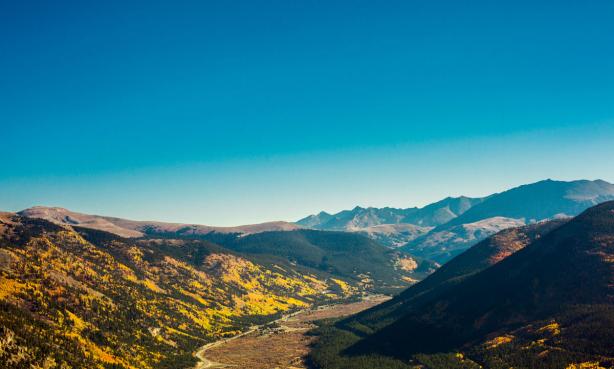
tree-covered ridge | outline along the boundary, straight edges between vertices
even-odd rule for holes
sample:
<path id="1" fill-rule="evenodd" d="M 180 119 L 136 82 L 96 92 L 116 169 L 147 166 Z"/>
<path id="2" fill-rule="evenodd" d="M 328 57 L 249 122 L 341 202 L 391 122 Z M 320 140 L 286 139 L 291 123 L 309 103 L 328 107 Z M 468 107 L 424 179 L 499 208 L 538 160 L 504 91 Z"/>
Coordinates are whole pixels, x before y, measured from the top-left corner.
<path id="1" fill-rule="evenodd" d="M 264 265 L 251 261 L 208 242 L 197 240 L 128 240 L 105 232 L 58 226 L 43 220 L 11 216 L 3 218 L 0 227 L 0 368 L 178 368 L 193 365 L 192 352 L 200 345 L 216 337 L 231 334 L 265 317 L 318 302 L 334 300 L 360 291 L 356 283 L 320 273 L 308 273 L 273 264 Z"/>
<path id="2" fill-rule="evenodd" d="M 396 291 L 423 278 L 435 269 L 435 264 L 415 258 L 407 254 L 388 248 L 361 234 L 335 231 L 303 230 L 280 232 L 264 232 L 245 236 L 210 234 L 204 237 L 218 243 L 231 250 L 260 259 L 280 258 L 296 266 L 313 269 L 352 280 L 362 284 L 364 288 L 370 288 L 381 292 Z"/>

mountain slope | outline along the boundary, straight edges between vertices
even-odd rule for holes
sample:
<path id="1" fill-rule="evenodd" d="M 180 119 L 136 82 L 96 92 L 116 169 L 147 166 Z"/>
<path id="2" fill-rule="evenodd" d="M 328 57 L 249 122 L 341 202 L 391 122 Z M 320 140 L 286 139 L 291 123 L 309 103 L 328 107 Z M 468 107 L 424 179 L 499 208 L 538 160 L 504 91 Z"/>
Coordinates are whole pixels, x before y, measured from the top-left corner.
<path id="1" fill-rule="evenodd" d="M 564 224 L 567 220 L 554 220 L 525 226 L 506 229 L 478 243 L 442 266 L 422 281 L 412 286 L 386 303 L 364 312 L 349 319 L 342 323 L 343 327 L 359 333 L 370 333 L 382 328 L 402 316 L 417 309 L 426 302 L 435 300 L 445 292 L 468 277 L 482 271 L 506 258 L 512 254 Z"/>
<path id="2" fill-rule="evenodd" d="M 23 217 L 3 212 L 0 216 L 0 367 L 13 368 L 179 368 L 193 366 L 192 352 L 202 344 L 288 310 L 348 297 L 363 291 L 357 282 L 317 270 L 291 266 L 283 263 L 261 263 L 203 240 L 189 239 L 128 239 L 109 233 L 92 229 L 59 225 L 40 219 Z"/>
<path id="3" fill-rule="evenodd" d="M 474 206 L 484 201 L 484 198 L 471 198 L 462 196 L 455 198 L 449 197 L 421 208 L 405 217 L 402 222 L 416 225 L 434 227 L 448 222 L 463 214 Z"/>
<path id="4" fill-rule="evenodd" d="M 418 360 L 436 352 L 463 351 L 463 361 L 469 358 L 489 367 L 507 367 L 520 365 L 533 367 L 540 361 L 540 367 L 550 368 L 565 367 L 579 359 L 614 364 L 614 348 L 611 344 L 614 338 L 614 202 L 608 202 L 592 208 L 534 241 L 524 248 L 481 272 L 471 275 L 435 297 L 416 305 L 391 323 L 367 336 L 347 351 L 353 354 L 377 353 L 403 360 Z"/>
<path id="5" fill-rule="evenodd" d="M 489 196 L 479 203 L 469 208 L 465 212 L 446 223 L 438 226 L 425 235 L 410 241 L 401 249 L 413 255 L 429 258 L 443 264 L 451 258 L 482 239 L 502 229 L 527 223 L 560 217 L 574 216 L 588 208 L 602 202 L 614 199 L 614 185 L 600 180 L 593 181 L 583 180 L 567 182 L 561 181 L 546 180 L 517 187 L 501 193 Z M 473 230 L 468 233 L 467 228 Z"/>
<path id="6" fill-rule="evenodd" d="M 614 201 L 591 208 L 568 222 L 562 220 L 502 231 L 457 257 L 422 282 L 410 288 L 395 299 L 332 326 L 324 322 L 318 330 L 321 336 L 310 356 L 314 367 L 331 369 L 388 368 L 481 368 L 608 368 L 614 366 L 614 278 Z"/>
<path id="7" fill-rule="evenodd" d="M 588 208 L 602 202 L 614 199 L 614 185 L 601 180 L 592 181 L 582 180 L 568 182 L 564 181 L 546 180 L 517 187 L 501 193 L 490 196 L 484 201 L 468 210 L 460 216 L 443 225 L 446 227 L 473 222 L 497 216 L 519 219 L 524 219 L 528 222 L 552 218 L 558 215 L 574 216 Z"/>
<path id="8" fill-rule="evenodd" d="M 404 245 L 408 242 L 428 233 L 433 228 L 404 223 L 399 224 L 383 224 L 366 227 L 356 231 L 384 245 L 391 247 L 399 247 Z"/>
<path id="9" fill-rule="evenodd" d="M 449 197 L 421 208 L 363 208 L 359 207 L 334 214 L 329 214 L 324 212 L 301 219 L 296 224 L 309 228 L 325 230 L 340 230 L 363 233 L 389 247 L 397 247 L 404 246 L 402 250 L 419 257 L 428 258 L 437 263 L 444 263 L 470 246 L 501 229 L 553 218 L 574 216 L 591 206 L 614 199 L 614 185 L 601 180 L 556 181 L 546 180 L 510 189 L 506 191 L 481 198 L 458 197 L 454 198 Z M 401 231 L 389 226 L 386 232 L 373 232 L 374 226 L 404 225 Z M 408 225 L 425 228 L 408 231 Z"/>
<path id="10" fill-rule="evenodd" d="M 409 214 L 417 210 L 414 208 L 405 209 L 389 208 L 364 208 L 357 206 L 351 210 L 344 210 L 335 214 L 320 213 L 316 216 L 312 215 L 297 221 L 296 224 L 316 229 L 327 230 L 355 230 L 381 224 L 396 224 Z"/>
<path id="11" fill-rule="evenodd" d="M 310 215 L 296 222 L 296 224 L 304 227 L 318 229 L 321 225 L 326 223 L 332 219 L 333 215 L 323 211 L 319 213 L 314 215 Z"/>
<path id="12" fill-rule="evenodd" d="M 422 278 L 431 271 L 433 266 L 429 263 L 421 263 L 405 254 L 389 249 L 362 235 L 355 233 L 308 230 L 298 230 L 282 232 L 265 232 L 243 236 L 220 236 L 213 233 L 208 238 L 234 251 L 247 255 L 256 255 L 266 258 L 270 256 L 279 257 L 296 265 L 312 268 L 355 280 L 380 290 L 385 290 L 398 287 Z"/>
<path id="13" fill-rule="evenodd" d="M 329 214 L 324 212 L 306 217 L 296 222 L 300 226 L 314 229 L 359 232 L 365 234 L 383 244 L 390 247 L 396 247 L 401 246 L 426 233 L 435 226 L 443 224 L 463 213 L 476 204 L 480 203 L 484 199 L 463 197 L 453 198 L 449 197 L 440 201 L 428 205 L 422 208 L 409 208 L 403 209 L 384 207 L 386 208 L 363 208 L 358 206 L 351 210 L 345 210 L 335 214 Z"/>
<path id="14" fill-rule="evenodd" d="M 471 223 L 462 224 L 441 229 L 433 229 L 427 233 L 412 240 L 400 249 L 419 257 L 426 258 L 442 264 L 446 262 L 456 255 L 460 254 L 472 245 L 481 240 L 504 229 L 521 226 L 525 224 L 523 220 L 501 217 L 493 217 Z"/>
<path id="15" fill-rule="evenodd" d="M 391 224 L 410 224 L 425 227 L 431 227 L 443 224 L 463 213 L 476 204 L 484 200 L 480 198 L 469 198 L 464 196 L 456 198 L 449 197 L 421 208 L 409 208 L 403 209 L 386 207 L 382 208 L 363 208 L 358 206 L 351 210 L 345 210 L 335 214 L 329 214 L 324 212 L 306 217 L 295 223 L 299 225 L 310 228 L 325 230 L 339 230 L 354 231 L 378 225 Z"/>
<path id="16" fill-rule="evenodd" d="M 295 224 L 286 222 L 272 222 L 232 227 L 216 227 L 203 225 L 149 221 L 136 221 L 118 218 L 78 213 L 63 208 L 38 206 L 20 211 L 19 215 L 27 217 L 45 219 L 57 224 L 77 226 L 100 230 L 116 234 L 123 237 L 141 237 L 145 235 L 172 235 L 176 236 L 203 235 L 211 232 L 248 234 L 269 231 L 277 231 L 292 230 L 301 228 Z"/>

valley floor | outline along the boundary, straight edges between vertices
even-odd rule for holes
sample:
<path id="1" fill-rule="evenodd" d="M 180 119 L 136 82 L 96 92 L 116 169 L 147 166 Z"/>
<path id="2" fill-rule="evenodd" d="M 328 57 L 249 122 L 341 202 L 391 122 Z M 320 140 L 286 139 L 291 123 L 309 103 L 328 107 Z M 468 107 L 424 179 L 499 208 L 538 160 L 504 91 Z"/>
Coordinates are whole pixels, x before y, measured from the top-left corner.
<path id="1" fill-rule="evenodd" d="M 304 361 L 310 345 L 316 338 L 305 333 L 315 327 L 313 322 L 321 319 L 336 318 L 354 314 L 388 300 L 389 296 L 377 295 L 372 295 L 359 302 L 323 306 L 313 309 L 307 309 L 287 315 L 275 321 L 262 325 L 253 327 L 246 332 L 205 345 L 195 355 L 200 361 L 195 369 L 222 368 L 230 368 L 271 369 L 276 368 L 291 369 L 306 368 Z"/>

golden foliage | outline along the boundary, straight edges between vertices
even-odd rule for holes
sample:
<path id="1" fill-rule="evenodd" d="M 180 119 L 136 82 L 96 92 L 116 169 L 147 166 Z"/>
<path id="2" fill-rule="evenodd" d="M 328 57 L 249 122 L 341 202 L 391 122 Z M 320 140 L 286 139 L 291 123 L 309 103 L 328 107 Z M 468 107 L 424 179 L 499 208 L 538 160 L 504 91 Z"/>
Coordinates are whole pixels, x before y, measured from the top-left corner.
<path id="1" fill-rule="evenodd" d="M 553 321 L 553 322 L 538 329 L 537 332 L 544 333 L 548 333 L 552 335 L 553 336 L 559 335 L 561 331 L 560 329 L 560 325 L 555 321 Z"/>
<path id="2" fill-rule="evenodd" d="M 492 339 L 484 343 L 487 349 L 492 349 L 504 344 L 511 342 L 514 338 L 513 336 L 509 335 L 505 335 L 503 336 L 499 336 Z"/>
<path id="3" fill-rule="evenodd" d="M 601 366 L 600 366 L 598 362 L 585 362 L 581 363 L 574 363 L 567 366 L 566 369 L 607 369 Z"/>
<path id="4" fill-rule="evenodd" d="M 85 356 L 99 363 L 122 365 L 127 368 L 154 368 L 162 360 L 178 352 L 189 352 L 210 339 L 236 333 L 246 324 L 244 319 L 252 316 L 275 314 L 292 309 L 307 307 L 315 301 L 329 301 L 340 297 L 329 290 L 333 284 L 347 296 L 358 290 L 347 282 L 337 279 L 324 280 L 312 275 L 304 275 L 274 265 L 268 268 L 233 254 L 215 253 L 207 255 L 201 268 L 169 255 L 160 254 L 157 249 L 117 239 L 94 244 L 85 239 L 77 232 L 67 229 L 29 237 L 20 244 L 5 243 L 0 249 L 11 258 L 0 271 L 0 301 L 10 302 L 24 309 L 36 308 L 36 315 L 54 328 L 54 333 L 74 342 L 81 348 Z"/>

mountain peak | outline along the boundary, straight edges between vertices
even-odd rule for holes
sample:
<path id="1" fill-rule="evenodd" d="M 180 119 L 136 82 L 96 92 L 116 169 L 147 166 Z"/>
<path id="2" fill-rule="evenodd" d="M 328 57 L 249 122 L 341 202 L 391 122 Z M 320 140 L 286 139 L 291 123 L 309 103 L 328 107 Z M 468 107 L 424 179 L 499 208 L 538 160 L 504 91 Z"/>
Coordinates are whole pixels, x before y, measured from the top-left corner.
<path id="1" fill-rule="evenodd" d="M 488 197 L 481 203 L 473 207 L 460 216 L 451 221 L 443 227 L 473 222 L 496 216 L 500 216 L 517 219 L 523 218 L 528 221 L 552 218 L 557 214 L 576 215 L 589 207 L 614 198 L 614 185 L 604 181 L 599 182 L 586 180 L 564 181 L 548 179 L 537 182 L 522 185 Z"/>

